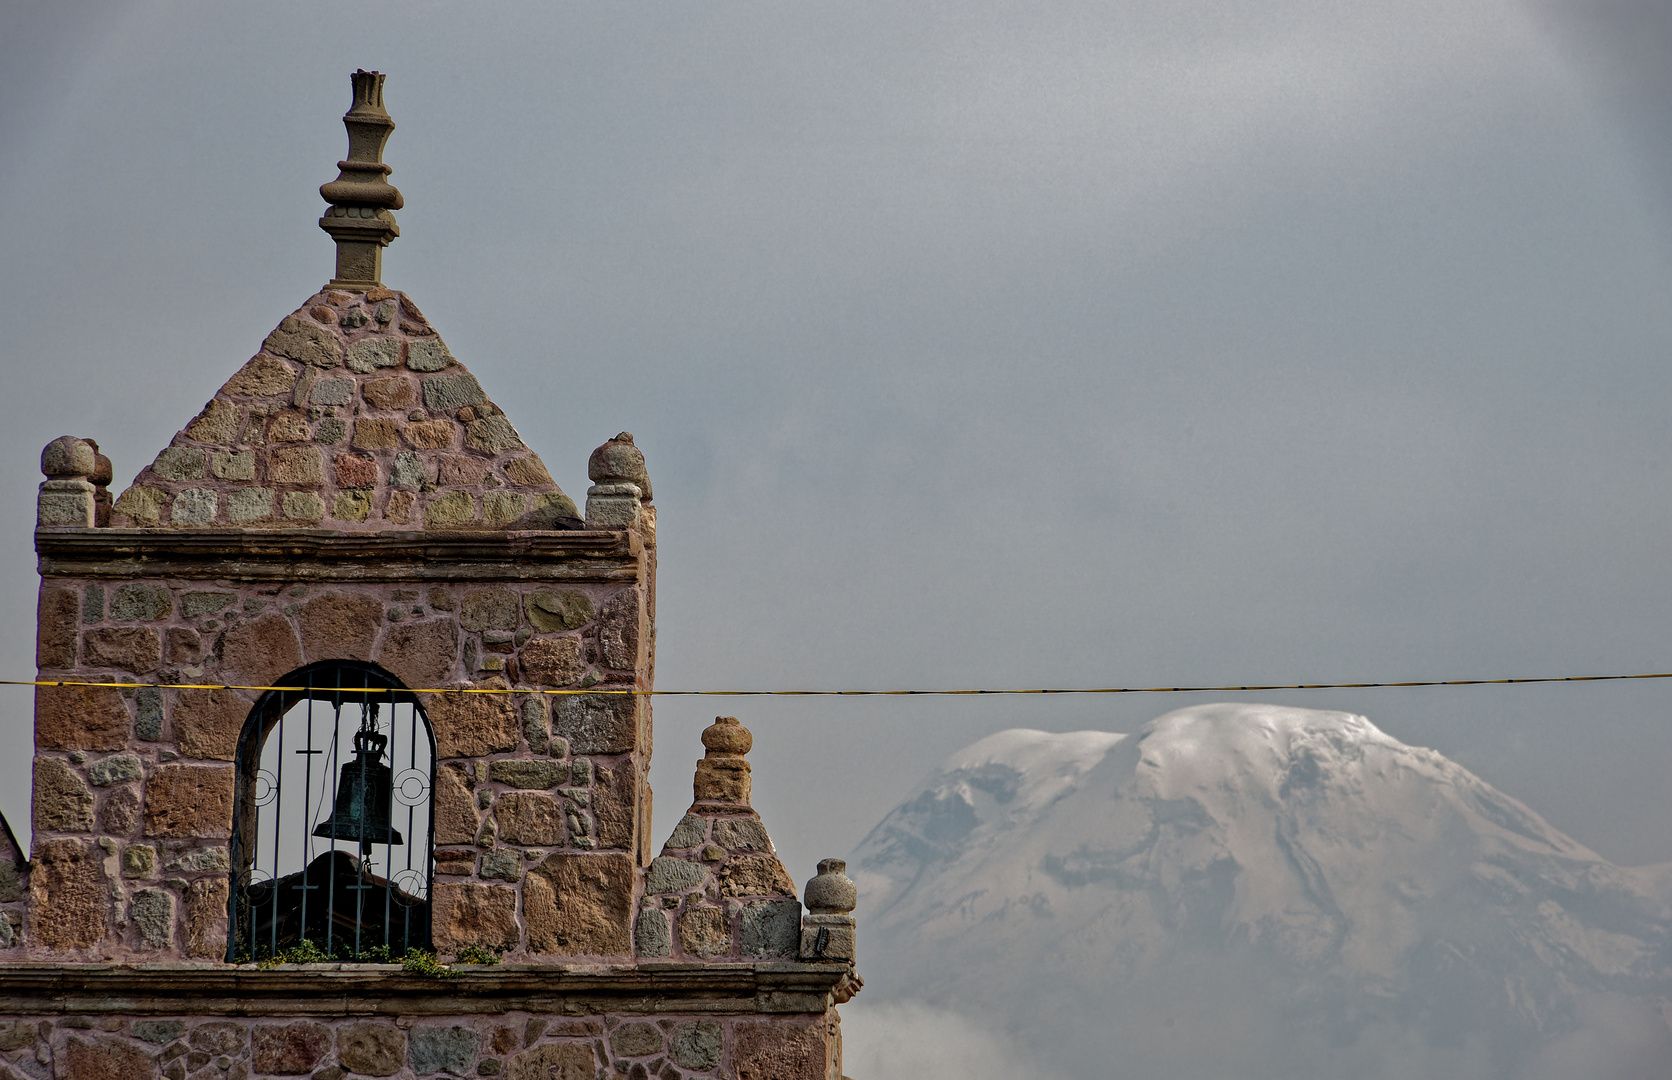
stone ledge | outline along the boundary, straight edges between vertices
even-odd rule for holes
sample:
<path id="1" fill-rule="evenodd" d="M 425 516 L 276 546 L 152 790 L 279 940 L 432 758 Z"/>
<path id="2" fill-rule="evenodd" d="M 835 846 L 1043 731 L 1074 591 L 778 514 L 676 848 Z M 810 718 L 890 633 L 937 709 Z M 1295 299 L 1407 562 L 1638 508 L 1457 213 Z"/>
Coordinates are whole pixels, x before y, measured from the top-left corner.
<path id="1" fill-rule="evenodd" d="M 0 1015 L 393 1016 L 458 1016 L 528 1011 L 551 1015 L 662 1014 L 822 1013 L 833 1004 L 832 992 L 849 969 L 844 965 L 785 963 L 755 964 L 647 964 L 636 966 L 502 965 L 462 969 L 456 977 L 443 979 L 413 975 L 394 965 L 356 964 L 281 965 L 273 968 L 163 964 L 42 964 L 0 963 Z"/>
<path id="2" fill-rule="evenodd" d="M 326 530 L 216 530 L 191 533 L 164 529 L 73 528 L 35 530 L 40 575 L 108 578 L 163 577 L 212 580 L 389 581 L 558 580 L 588 582 L 632 582 L 641 578 L 642 538 L 630 531 L 583 530 L 559 532 L 421 532 L 351 533 Z"/>

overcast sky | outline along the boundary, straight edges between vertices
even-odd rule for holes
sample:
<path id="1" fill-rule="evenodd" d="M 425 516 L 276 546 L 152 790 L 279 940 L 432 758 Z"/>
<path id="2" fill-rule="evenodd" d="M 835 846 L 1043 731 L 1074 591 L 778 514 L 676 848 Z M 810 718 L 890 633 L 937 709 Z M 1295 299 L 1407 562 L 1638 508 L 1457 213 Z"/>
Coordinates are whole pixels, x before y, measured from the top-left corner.
<path id="1" fill-rule="evenodd" d="M 124 486 L 333 268 L 316 187 L 335 176 L 353 68 L 388 72 L 385 101 L 399 126 L 385 153 L 407 202 L 384 280 L 411 295 L 577 500 L 589 450 L 623 428 L 645 449 L 660 509 L 659 686 L 666 688 L 1155 685 L 1538 675 L 1672 670 L 1672 19 L 1665 4 L 1423 0 L 1384 4 L 1154 0 L 1076 4 L 159 4 L 14 0 L 0 8 L 0 355 L 3 372 L 0 670 L 29 679 L 36 580 L 30 543 L 39 448 L 66 432 L 99 440 Z M 658 701 L 658 843 L 687 802 L 699 730 L 718 711 L 735 712 L 755 733 L 756 801 L 797 880 L 851 845 L 947 752 L 1005 726 L 1129 731 L 1185 698 Z M 1361 712 L 1400 739 L 1441 749 L 1616 862 L 1672 861 L 1672 682 L 1531 688 L 1310 693 L 1267 698 Z M 0 807 L 26 826 L 28 756 L 0 758 Z M 0 724 L 19 749 L 29 745 L 30 691 L 0 688 Z"/>

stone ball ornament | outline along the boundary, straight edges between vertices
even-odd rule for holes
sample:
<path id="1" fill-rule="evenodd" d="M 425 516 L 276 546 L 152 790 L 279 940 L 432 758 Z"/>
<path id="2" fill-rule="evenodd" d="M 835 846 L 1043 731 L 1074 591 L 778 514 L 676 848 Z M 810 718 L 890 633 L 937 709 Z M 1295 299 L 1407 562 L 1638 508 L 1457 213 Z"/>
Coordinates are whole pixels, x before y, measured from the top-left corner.
<path id="1" fill-rule="evenodd" d="M 822 860 L 818 864 L 818 875 L 808 881 L 804 891 L 804 903 L 810 912 L 816 914 L 843 914 L 853 911 L 857 902 L 857 888 L 855 883 L 845 875 L 846 860 L 831 858 Z"/>

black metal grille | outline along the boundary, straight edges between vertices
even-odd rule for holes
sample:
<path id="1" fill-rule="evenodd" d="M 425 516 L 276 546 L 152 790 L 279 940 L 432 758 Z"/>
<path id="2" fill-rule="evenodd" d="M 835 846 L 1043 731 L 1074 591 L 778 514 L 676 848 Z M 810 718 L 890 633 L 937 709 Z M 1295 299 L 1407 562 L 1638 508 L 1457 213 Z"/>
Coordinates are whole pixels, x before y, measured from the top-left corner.
<path id="1" fill-rule="evenodd" d="M 276 684 L 302 689 L 268 691 L 254 706 L 239 742 L 232 850 L 230 961 L 242 961 L 318 953 L 334 959 L 398 959 L 412 948 L 429 948 L 435 746 L 431 726 L 416 698 L 391 675 L 372 665 L 337 660 L 308 666 L 279 679 Z"/>

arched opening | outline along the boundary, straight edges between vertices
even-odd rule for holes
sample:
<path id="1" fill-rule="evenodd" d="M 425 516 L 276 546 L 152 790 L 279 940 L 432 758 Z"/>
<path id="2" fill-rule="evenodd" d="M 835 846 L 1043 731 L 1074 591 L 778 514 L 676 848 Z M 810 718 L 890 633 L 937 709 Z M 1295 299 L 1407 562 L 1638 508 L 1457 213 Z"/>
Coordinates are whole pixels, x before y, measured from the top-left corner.
<path id="1" fill-rule="evenodd" d="M 431 725 L 416 697 L 397 678 L 373 664 L 325 660 L 284 675 L 254 706 L 240 736 L 236 758 L 229 961 L 263 960 L 301 948 L 304 940 L 332 959 L 399 959 L 410 947 L 429 948 L 435 746 Z"/>

